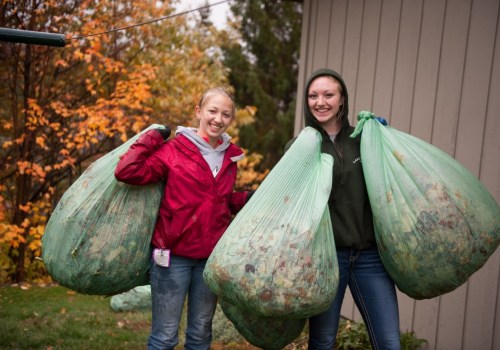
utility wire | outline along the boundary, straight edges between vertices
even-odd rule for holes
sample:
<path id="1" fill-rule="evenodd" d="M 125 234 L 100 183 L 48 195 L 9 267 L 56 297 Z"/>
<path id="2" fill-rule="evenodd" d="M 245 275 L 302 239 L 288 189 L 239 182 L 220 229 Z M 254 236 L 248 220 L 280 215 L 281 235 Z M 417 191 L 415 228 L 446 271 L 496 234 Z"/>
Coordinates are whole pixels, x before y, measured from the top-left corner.
<path id="1" fill-rule="evenodd" d="M 105 31 L 91 34 L 76 36 L 68 39 L 73 40 L 80 39 L 95 36 L 111 33 L 132 28 L 141 26 L 161 21 L 167 19 L 173 18 L 187 14 L 202 9 L 207 8 L 231 1 L 232 0 L 224 0 L 217 2 L 213 3 L 198 7 L 198 8 L 181 12 L 151 20 L 144 22 L 123 27 L 115 28 Z"/>
<path id="2" fill-rule="evenodd" d="M 75 36 L 67 39 L 64 34 L 56 33 L 51 33 L 5 28 L 0 28 L 0 41 L 4 41 L 37 45 L 64 47 L 66 44 L 66 40 L 75 40 L 120 31 L 153 23 L 183 15 L 196 11 L 225 3 L 232 0 L 224 0 L 201 6 L 195 9 L 185 11 L 140 23 L 123 27 L 110 29 L 102 32 L 84 35 Z"/>

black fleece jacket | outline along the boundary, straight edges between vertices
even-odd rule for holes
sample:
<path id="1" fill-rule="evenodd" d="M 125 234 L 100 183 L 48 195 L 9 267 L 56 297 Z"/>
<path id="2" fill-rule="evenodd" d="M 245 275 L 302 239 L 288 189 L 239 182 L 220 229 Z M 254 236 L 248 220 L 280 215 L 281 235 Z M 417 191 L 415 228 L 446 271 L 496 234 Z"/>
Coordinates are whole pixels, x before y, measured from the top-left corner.
<path id="1" fill-rule="evenodd" d="M 355 128 L 349 124 L 348 115 L 349 110 L 347 88 L 343 79 L 337 72 L 329 69 L 318 69 L 308 78 L 304 91 L 304 111 L 305 125 L 312 127 L 319 131 L 322 136 L 321 152 L 331 154 L 334 159 L 332 189 L 329 200 L 329 207 L 335 239 L 336 248 L 366 249 L 375 245 L 373 219 L 362 168 L 360 150 L 360 134 L 355 138 L 349 138 Z M 344 104 L 341 117 L 342 127 L 333 143 L 328 134 L 312 114 L 309 109 L 307 102 L 307 95 L 311 81 L 320 76 L 332 76 L 340 83 L 344 99 Z M 295 138 L 287 142 L 286 149 L 288 149 L 295 139 Z"/>

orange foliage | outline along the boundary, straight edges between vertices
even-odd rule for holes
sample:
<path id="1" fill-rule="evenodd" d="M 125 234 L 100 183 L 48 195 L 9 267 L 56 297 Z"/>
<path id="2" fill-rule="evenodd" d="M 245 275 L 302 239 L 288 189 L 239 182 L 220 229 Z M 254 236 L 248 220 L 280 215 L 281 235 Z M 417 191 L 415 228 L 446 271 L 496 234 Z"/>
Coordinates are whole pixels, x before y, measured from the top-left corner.
<path id="1" fill-rule="evenodd" d="M 0 144 L 0 269 L 0 279 L 7 278 L 13 281 L 43 277 L 43 265 L 37 259 L 41 251 L 41 240 L 46 222 L 61 195 L 91 162 L 114 148 L 152 123 L 168 124 L 173 127 L 185 124 L 194 119 L 193 110 L 202 92 L 215 85 L 227 85 L 226 69 L 222 66 L 216 48 L 219 35 L 213 27 L 188 27 L 184 18 L 179 17 L 145 26 L 83 38 L 76 37 L 143 22 L 173 13 L 169 1 L 157 1 L 153 7 L 149 0 L 119 1 L 78 0 L 68 3 L 52 0 L 43 2 L 35 9 L 22 0 L 18 2 L 4 2 L 5 10 L 0 12 L 0 20 L 8 27 L 18 27 L 19 20 L 32 26 L 25 29 L 66 33 L 67 43 L 65 48 L 53 48 L 0 42 L 0 49 L 7 54 L 0 56 L 0 65 L 8 68 L 0 70 Z M 254 188 L 265 175 L 256 173 L 253 168 L 261 159 L 259 155 L 249 153 L 242 163 L 238 184 L 242 188 Z M 238 111 L 237 124 L 230 133 L 237 140 L 237 126 L 252 122 L 254 110 L 250 107 Z"/>

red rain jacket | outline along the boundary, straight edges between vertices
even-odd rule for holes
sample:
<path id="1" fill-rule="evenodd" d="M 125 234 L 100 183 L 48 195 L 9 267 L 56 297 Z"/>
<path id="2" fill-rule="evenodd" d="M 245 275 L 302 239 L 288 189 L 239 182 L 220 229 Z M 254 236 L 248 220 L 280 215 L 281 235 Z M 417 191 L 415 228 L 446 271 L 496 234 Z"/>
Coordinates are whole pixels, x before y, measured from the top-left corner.
<path id="1" fill-rule="evenodd" d="M 170 249 L 172 254 L 195 259 L 208 258 L 216 244 L 229 225 L 232 218 L 245 204 L 248 192 L 233 192 L 237 171 L 236 161 L 244 157 L 243 151 L 232 143 L 226 150 L 221 169 L 215 178 L 198 148 L 182 134 L 166 142 L 157 130 L 150 130 L 140 137 L 121 158 L 115 170 L 116 180 L 135 185 L 144 185 L 164 181 L 165 187 L 152 240 L 152 247 Z"/>

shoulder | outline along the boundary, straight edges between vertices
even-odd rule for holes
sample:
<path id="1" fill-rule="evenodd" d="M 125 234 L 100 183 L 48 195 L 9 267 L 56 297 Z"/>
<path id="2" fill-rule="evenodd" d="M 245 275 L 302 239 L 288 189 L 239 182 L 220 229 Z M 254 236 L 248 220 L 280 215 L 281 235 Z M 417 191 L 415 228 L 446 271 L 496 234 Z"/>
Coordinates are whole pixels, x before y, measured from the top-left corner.
<path id="1" fill-rule="evenodd" d="M 230 143 L 226 151 L 226 153 L 234 162 L 237 161 L 241 160 L 246 157 L 245 156 L 243 149 L 233 143 Z"/>
<path id="2" fill-rule="evenodd" d="M 284 148 L 285 152 L 290 148 L 297 138 L 298 137 L 295 137 L 293 138 L 286 143 Z"/>

